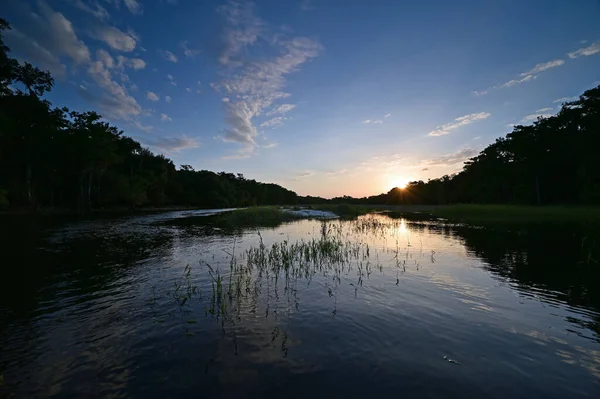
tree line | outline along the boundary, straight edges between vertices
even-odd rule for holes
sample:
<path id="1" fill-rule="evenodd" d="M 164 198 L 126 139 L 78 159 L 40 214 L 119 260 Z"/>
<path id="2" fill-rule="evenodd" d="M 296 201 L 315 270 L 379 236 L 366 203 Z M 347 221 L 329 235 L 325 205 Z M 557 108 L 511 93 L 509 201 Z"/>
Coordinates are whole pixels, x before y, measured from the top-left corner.
<path id="1" fill-rule="evenodd" d="M 79 112 L 55 107 L 42 96 L 53 88 L 54 81 L 49 72 L 43 71 L 28 63 L 21 63 L 9 56 L 10 49 L 3 43 L 1 33 L 11 27 L 5 20 L 0 19 L 0 207 L 59 207 L 86 211 L 99 208 L 119 206 L 137 207 L 144 206 L 184 205 L 198 207 L 233 207 L 296 203 L 297 194 L 276 184 L 266 184 L 247 179 L 243 175 L 223 172 L 195 171 L 190 165 L 182 165 L 178 170 L 170 159 L 152 152 L 114 126 L 106 122 L 94 111 Z"/>
<path id="2" fill-rule="evenodd" d="M 5 20 L 0 19 L 0 207 L 54 207 L 87 210 L 118 206 L 138 207 L 171 205 L 201 207 L 237 207 L 257 205 L 341 203 L 360 204 L 442 204 L 465 203 L 552 204 L 600 204 L 600 159 L 596 153 L 600 147 L 600 86 L 586 91 L 576 100 L 564 103 L 556 115 L 539 119 L 529 126 L 518 125 L 505 137 L 498 139 L 464 164 L 461 172 L 426 181 L 412 181 L 403 189 L 395 188 L 384 194 L 360 198 L 345 196 L 328 200 L 320 197 L 303 197 L 278 185 L 258 182 L 237 174 L 223 172 L 195 171 L 190 165 L 182 165 L 178 170 L 170 159 L 152 152 L 114 126 L 106 122 L 94 111 L 79 112 L 54 106 L 42 96 L 53 88 L 54 80 L 50 74 L 28 63 L 21 63 L 9 56 L 10 49 L 2 41 L 2 32 L 11 28 Z"/>
<path id="3" fill-rule="evenodd" d="M 465 162 L 463 169 L 458 173 L 427 181 L 414 181 L 409 183 L 405 189 L 393 189 L 381 195 L 358 199 L 340 198 L 333 200 L 360 203 L 397 204 L 446 204 L 459 203 L 549 205 L 600 205 L 600 91 L 600 85 L 584 92 L 577 100 L 564 103 L 556 116 L 540 117 L 532 124 L 527 126 L 521 125 L 514 126 L 512 132 L 490 144 L 476 156 Z"/>

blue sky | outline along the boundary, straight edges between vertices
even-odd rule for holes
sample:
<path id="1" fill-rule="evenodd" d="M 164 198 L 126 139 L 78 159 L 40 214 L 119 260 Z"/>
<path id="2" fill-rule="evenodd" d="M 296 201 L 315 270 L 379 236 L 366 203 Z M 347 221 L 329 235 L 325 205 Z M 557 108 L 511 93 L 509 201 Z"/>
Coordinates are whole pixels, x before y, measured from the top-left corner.
<path id="1" fill-rule="evenodd" d="M 14 27 L 4 38 L 14 56 L 52 71 L 57 83 L 48 97 L 55 105 L 82 111 L 93 109 L 154 151 L 166 154 L 177 164 L 191 164 L 194 168 L 241 173 L 258 180 L 277 183 L 303 194 L 327 196 L 377 194 L 410 180 L 434 178 L 461 170 L 462 162 L 511 129 L 511 124 L 530 123 L 539 115 L 554 114 L 563 102 L 600 83 L 600 1 L 509 1 L 258 0 L 254 2 L 205 0 L 66 0 L 26 1 L 8 0 L 0 14 Z"/>

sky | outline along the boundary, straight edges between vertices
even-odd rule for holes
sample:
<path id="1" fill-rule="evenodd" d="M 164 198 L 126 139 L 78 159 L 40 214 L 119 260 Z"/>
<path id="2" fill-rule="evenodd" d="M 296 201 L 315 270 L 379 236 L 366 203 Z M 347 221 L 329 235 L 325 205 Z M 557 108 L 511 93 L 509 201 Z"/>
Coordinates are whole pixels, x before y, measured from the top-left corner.
<path id="1" fill-rule="evenodd" d="M 46 96 L 54 105 L 78 111 L 94 110 L 147 147 L 172 159 L 176 165 L 189 164 L 194 168 L 239 173 L 259 181 L 277 183 L 302 195 L 335 196 L 363 196 L 379 194 L 409 181 L 435 178 L 462 170 L 462 163 L 511 130 L 514 124 L 530 124 L 539 116 L 556 114 L 562 104 L 600 83 L 600 0 L 557 1 L 511 0 L 500 1 L 268 0 L 249 1 L 185 0 L 4 0 L 0 13 L 13 27 L 4 36 L 13 57 L 53 72 L 56 87 Z"/>

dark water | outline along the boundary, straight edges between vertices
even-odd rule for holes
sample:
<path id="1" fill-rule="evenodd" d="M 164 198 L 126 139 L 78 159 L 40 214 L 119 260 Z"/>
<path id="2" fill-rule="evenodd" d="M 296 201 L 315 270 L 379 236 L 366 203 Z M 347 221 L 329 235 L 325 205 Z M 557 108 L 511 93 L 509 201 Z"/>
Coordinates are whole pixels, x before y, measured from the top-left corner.
<path id="1" fill-rule="evenodd" d="M 308 220 L 272 227 L 238 229 L 194 219 L 194 223 L 185 223 L 190 212 L 174 212 L 166 214 L 92 221 L 49 223 L 37 220 L 0 219 L 2 277 L 0 303 L 0 395 L 19 397 L 232 397 L 460 397 L 535 398 L 600 397 L 600 266 L 587 256 L 592 227 L 548 224 L 532 226 L 476 228 L 434 221 L 368 216 L 357 221 L 327 222 Z M 214 282 L 220 277 L 223 281 L 220 295 Z"/>

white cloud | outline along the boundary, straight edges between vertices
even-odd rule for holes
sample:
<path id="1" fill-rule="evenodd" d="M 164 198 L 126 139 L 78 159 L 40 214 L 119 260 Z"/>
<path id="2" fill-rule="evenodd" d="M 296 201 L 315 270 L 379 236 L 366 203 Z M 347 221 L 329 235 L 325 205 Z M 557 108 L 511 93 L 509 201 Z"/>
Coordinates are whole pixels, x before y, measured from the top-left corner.
<path id="1" fill-rule="evenodd" d="M 197 139 L 184 136 L 178 137 L 156 137 L 146 138 L 142 140 L 155 149 L 161 152 L 165 152 L 167 154 L 177 153 L 184 150 L 200 147 Z"/>
<path id="2" fill-rule="evenodd" d="M 300 0 L 299 5 L 300 9 L 304 11 L 310 11 L 314 9 L 313 5 L 311 0 Z"/>
<path id="3" fill-rule="evenodd" d="M 187 87 L 186 89 L 185 87 L 186 92 L 188 92 L 188 93 L 192 91 L 191 88 Z"/>
<path id="4" fill-rule="evenodd" d="M 296 174 L 296 177 L 300 178 L 307 177 L 314 175 L 316 174 L 314 173 L 316 172 L 307 170 L 307 171 L 300 172 Z"/>
<path id="5" fill-rule="evenodd" d="M 222 101 L 226 103 L 230 102 L 230 98 L 226 97 L 224 97 L 223 96 Z"/>
<path id="6" fill-rule="evenodd" d="M 167 115 L 163 113 L 160 117 L 161 121 L 172 121 L 172 118 L 171 118 Z"/>
<path id="7" fill-rule="evenodd" d="M 131 66 L 134 70 L 138 70 L 143 69 L 146 67 L 146 63 L 144 60 L 137 58 L 134 58 L 130 59 Z"/>
<path id="8" fill-rule="evenodd" d="M 524 117 L 522 120 L 524 123 L 536 121 L 539 118 L 546 118 L 554 116 L 552 114 L 536 113 L 535 114 L 531 114 Z"/>
<path id="9" fill-rule="evenodd" d="M 466 161 L 478 155 L 480 150 L 471 147 L 467 147 L 459 150 L 453 153 L 446 154 L 436 158 L 428 160 L 420 161 L 422 162 L 414 167 L 421 167 L 425 166 L 434 167 L 446 167 L 453 166 L 464 163 Z"/>
<path id="10" fill-rule="evenodd" d="M 265 113 L 268 116 L 270 116 L 278 114 L 284 114 L 292 110 L 297 106 L 293 104 L 282 104 Z"/>
<path id="11" fill-rule="evenodd" d="M 147 99 L 149 99 L 151 101 L 158 101 L 160 98 L 157 94 L 151 91 L 148 91 L 147 94 Z"/>
<path id="12" fill-rule="evenodd" d="M 188 41 L 184 41 L 179 45 L 182 47 L 184 55 L 188 58 L 193 58 L 200 53 L 200 50 L 194 49 L 189 48 L 188 43 Z"/>
<path id="13" fill-rule="evenodd" d="M 146 62 L 143 60 L 136 58 L 129 58 L 124 56 L 119 55 L 117 58 L 118 62 L 117 67 L 121 69 L 125 68 L 123 67 L 128 67 L 133 69 L 136 70 L 144 69 L 146 66 Z"/>
<path id="14" fill-rule="evenodd" d="M 478 96 L 487 95 L 490 89 L 496 89 L 507 88 L 515 86 L 536 79 L 538 76 L 538 74 L 549 69 L 558 67 L 564 64 L 566 62 L 562 59 L 557 59 L 543 63 L 540 63 L 536 65 L 531 69 L 525 72 L 519 74 L 520 78 L 510 80 L 504 83 L 493 86 L 489 89 L 478 91 L 473 91 L 473 95 Z"/>
<path id="15" fill-rule="evenodd" d="M 279 116 L 274 118 L 273 118 L 264 122 L 259 126 L 262 127 L 268 127 L 272 128 L 279 127 L 283 125 L 285 120 L 287 120 L 287 117 Z"/>
<path id="16" fill-rule="evenodd" d="M 315 40 L 302 37 L 287 39 L 280 35 L 268 36 L 263 22 L 254 15 L 252 4 L 246 3 L 230 2 L 226 5 L 219 8 L 221 13 L 225 17 L 226 23 L 224 34 L 224 47 L 219 57 L 219 61 L 224 67 L 221 72 L 224 77 L 218 84 L 213 86 L 217 91 L 222 92 L 232 101 L 225 103 L 225 121 L 228 126 L 221 137 L 224 141 L 242 143 L 248 146 L 256 146 L 255 138 L 258 132 L 253 119 L 271 109 L 276 101 L 289 97 L 289 93 L 284 92 L 287 74 L 297 71 L 300 66 L 312 58 L 316 57 L 322 48 Z M 246 58 L 243 50 L 260 40 L 273 48 L 279 54 L 273 58 Z M 262 48 L 260 54 L 265 54 Z"/>
<path id="17" fill-rule="evenodd" d="M 79 65 L 89 63 L 91 59 L 90 51 L 83 41 L 79 40 L 75 33 L 71 22 L 62 14 L 53 10 L 49 5 L 42 1 L 38 2 L 40 14 L 32 13 L 30 20 L 26 22 L 28 29 L 33 37 L 30 41 L 32 46 L 37 49 L 27 49 L 31 52 L 42 48 L 53 54 L 55 58 L 64 55 L 68 56 L 74 63 Z M 21 34 L 21 39 L 29 36 Z M 48 56 L 44 56 L 48 62 L 49 60 Z M 20 49 L 14 48 L 15 52 Z"/>
<path id="18" fill-rule="evenodd" d="M 167 74 L 167 77 L 172 86 L 177 86 L 177 82 L 173 79 L 175 78 L 170 74 Z"/>
<path id="19" fill-rule="evenodd" d="M 80 91 L 80 95 L 93 104 L 99 107 L 100 111 L 107 116 L 119 119 L 128 120 L 133 116 L 138 116 L 141 112 L 141 108 L 135 99 L 131 96 L 123 86 L 113 80 L 109 70 L 105 68 L 103 62 L 95 61 L 90 64 L 87 72 L 101 90 L 101 94 L 93 94 L 90 90 Z"/>
<path id="20" fill-rule="evenodd" d="M 439 136 L 449 134 L 451 131 L 463 126 L 470 124 L 474 122 L 488 118 L 492 114 L 485 112 L 476 113 L 470 114 L 456 118 L 454 121 L 437 127 L 436 130 L 432 131 L 427 135 L 431 136 Z"/>
<path id="21" fill-rule="evenodd" d="M 587 47 L 581 48 L 573 52 L 568 53 L 569 58 L 573 59 L 577 58 L 581 56 L 588 56 L 593 55 L 599 52 L 600 52 L 600 41 L 598 41 L 594 43 Z"/>
<path id="22" fill-rule="evenodd" d="M 530 70 L 526 72 L 520 74 L 520 76 L 524 76 L 524 77 L 537 74 L 548 69 L 554 68 L 562 65 L 566 62 L 565 61 L 561 59 L 556 59 L 558 60 L 554 60 L 544 63 L 540 63 L 535 66 Z"/>
<path id="23" fill-rule="evenodd" d="M 123 0 L 123 1 L 125 5 L 129 10 L 131 12 L 135 14 L 139 14 L 142 13 L 142 7 L 138 1 L 136 0 Z"/>
<path id="24" fill-rule="evenodd" d="M 112 49 L 123 52 L 130 52 L 134 50 L 136 46 L 136 39 L 131 35 L 124 32 L 113 26 L 100 26 L 91 32 L 91 36 L 108 44 Z"/>
<path id="25" fill-rule="evenodd" d="M 574 96 L 576 97 L 566 97 L 560 98 L 556 100 L 553 101 L 553 103 L 561 103 L 574 101 L 578 99 L 578 97 Z"/>
<path id="26" fill-rule="evenodd" d="M 14 50 L 26 56 L 31 61 L 36 62 L 40 67 L 49 69 L 59 77 L 66 75 L 66 66 L 60 62 L 60 57 L 65 56 L 72 60 L 71 71 L 82 66 L 94 84 L 87 82 L 76 89 L 79 95 L 89 102 L 105 117 L 130 121 L 134 117 L 141 114 L 141 108 L 137 102 L 128 92 L 126 88 L 114 79 L 110 68 L 115 68 L 115 60 L 107 51 L 99 49 L 96 53 L 96 59 L 92 60 L 91 54 L 85 43 L 78 38 L 71 23 L 63 14 L 56 12 L 46 3 L 42 1 L 37 1 L 38 11 L 29 13 L 27 22 L 31 36 L 26 36 L 17 30 L 7 32 L 7 45 L 15 45 Z M 116 72 L 122 82 L 126 82 L 129 78 L 121 72 Z M 19 39 L 15 44 L 14 38 Z"/>
<path id="27" fill-rule="evenodd" d="M 50 71 L 56 77 L 62 78 L 66 76 L 67 66 L 62 63 L 57 53 L 49 50 L 36 40 L 24 34 L 18 30 L 13 28 L 12 30 L 4 32 L 6 42 L 8 46 L 18 52 L 15 57 L 20 60 L 29 62 L 40 67 L 41 69 Z"/>
<path id="28" fill-rule="evenodd" d="M 106 9 L 99 4 L 99 3 L 95 1 L 89 4 L 81 0 L 67 0 L 75 7 L 94 16 L 95 17 L 103 21 L 108 20 L 110 16 Z"/>
<path id="29" fill-rule="evenodd" d="M 173 63 L 177 63 L 178 61 L 178 60 L 177 56 L 173 53 L 167 50 L 159 50 L 159 52 L 164 59 L 168 61 Z"/>
<path id="30" fill-rule="evenodd" d="M 103 63 L 105 67 L 110 69 L 114 67 L 115 65 L 114 61 L 110 54 L 106 51 L 102 49 L 100 49 L 96 51 L 96 59 Z"/>
<path id="31" fill-rule="evenodd" d="M 392 114 L 390 113 L 387 114 L 386 115 L 385 113 L 384 118 L 388 118 L 392 116 Z"/>
<path id="32" fill-rule="evenodd" d="M 548 107 L 546 108 L 542 108 L 535 111 L 537 113 L 544 113 L 548 112 L 553 111 L 553 108 Z"/>
<path id="33" fill-rule="evenodd" d="M 383 120 L 375 120 L 371 122 L 374 124 L 383 124 Z"/>
<path id="34" fill-rule="evenodd" d="M 165 96 L 165 98 L 164 98 L 166 103 L 170 103 L 172 102 L 172 98 L 169 96 Z"/>
<path id="35" fill-rule="evenodd" d="M 368 124 L 372 122 L 371 120 L 367 119 L 368 120 L 364 120 L 363 123 Z"/>
<path id="36" fill-rule="evenodd" d="M 493 88 L 506 88 L 514 86 L 518 84 L 519 84 L 533 80 L 537 78 L 537 75 L 527 75 L 520 79 L 514 79 L 502 84 L 494 86 Z"/>
<path id="37" fill-rule="evenodd" d="M 254 4 L 247 2 L 242 3 L 231 1 L 227 4 L 219 7 L 219 11 L 225 18 L 227 28 L 223 34 L 223 46 L 219 58 L 219 62 L 224 65 L 232 63 L 239 65 L 239 62 L 234 59 L 240 55 L 241 50 L 257 41 L 262 31 L 263 27 L 263 22 L 254 15 Z"/>

